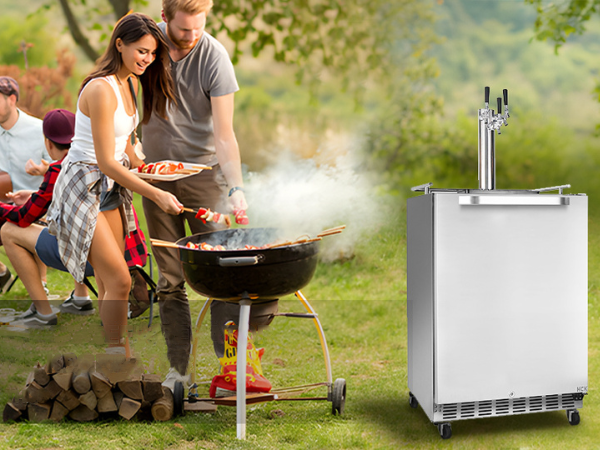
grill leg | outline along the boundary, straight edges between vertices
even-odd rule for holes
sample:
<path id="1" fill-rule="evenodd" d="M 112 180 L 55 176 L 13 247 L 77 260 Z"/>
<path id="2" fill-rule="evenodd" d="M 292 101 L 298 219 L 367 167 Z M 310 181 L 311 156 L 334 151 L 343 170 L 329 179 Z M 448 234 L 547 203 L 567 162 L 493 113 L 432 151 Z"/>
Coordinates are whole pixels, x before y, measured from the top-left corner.
<path id="1" fill-rule="evenodd" d="M 213 300 L 214 299 L 208 298 L 204 304 L 200 312 L 196 322 L 196 326 L 194 334 L 193 343 L 191 351 L 192 363 L 191 380 L 191 384 L 194 385 L 195 383 L 197 360 L 196 358 L 198 345 L 198 336 L 201 325 L 208 310 Z M 197 392 L 197 388 L 193 388 L 193 393 L 196 394 Z"/>
<path id="2" fill-rule="evenodd" d="M 331 400 L 333 383 L 331 361 L 327 343 L 324 333 L 324 331 L 317 314 L 301 291 L 297 291 L 295 295 L 309 313 L 314 315 L 313 320 L 319 336 L 324 357 L 328 387 L 328 399 Z"/>
<path id="3" fill-rule="evenodd" d="M 240 309 L 240 315 L 238 327 L 237 352 L 236 393 L 237 435 L 237 439 L 245 441 L 246 435 L 246 352 L 250 317 L 251 299 L 243 299 L 239 301 Z"/>

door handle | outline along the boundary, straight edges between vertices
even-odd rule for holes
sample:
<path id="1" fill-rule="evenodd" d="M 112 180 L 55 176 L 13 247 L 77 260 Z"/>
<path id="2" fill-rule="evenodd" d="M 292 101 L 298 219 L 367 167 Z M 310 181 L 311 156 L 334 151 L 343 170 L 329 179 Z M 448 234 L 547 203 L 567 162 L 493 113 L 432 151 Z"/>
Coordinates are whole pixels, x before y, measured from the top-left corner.
<path id="1" fill-rule="evenodd" d="M 470 206 L 566 206 L 570 204 L 570 200 L 568 197 L 551 195 L 524 195 L 520 194 L 512 195 L 497 195 L 463 195 L 459 196 L 459 205 Z"/>

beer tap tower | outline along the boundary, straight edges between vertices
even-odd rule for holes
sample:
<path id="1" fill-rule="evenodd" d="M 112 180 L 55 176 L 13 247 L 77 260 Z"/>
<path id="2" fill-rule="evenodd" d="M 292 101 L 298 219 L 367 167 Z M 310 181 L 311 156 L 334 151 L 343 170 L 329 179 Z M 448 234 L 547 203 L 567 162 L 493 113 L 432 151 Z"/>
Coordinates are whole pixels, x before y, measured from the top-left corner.
<path id="1" fill-rule="evenodd" d="M 495 171 L 495 131 L 500 135 L 502 126 L 508 126 L 509 111 L 508 106 L 508 89 L 503 89 L 504 109 L 504 113 L 502 113 L 502 98 L 497 97 L 497 115 L 494 110 L 489 108 L 490 87 L 485 87 L 485 109 L 479 109 L 478 150 L 478 171 L 479 189 L 484 190 L 493 190 L 496 188 Z"/>

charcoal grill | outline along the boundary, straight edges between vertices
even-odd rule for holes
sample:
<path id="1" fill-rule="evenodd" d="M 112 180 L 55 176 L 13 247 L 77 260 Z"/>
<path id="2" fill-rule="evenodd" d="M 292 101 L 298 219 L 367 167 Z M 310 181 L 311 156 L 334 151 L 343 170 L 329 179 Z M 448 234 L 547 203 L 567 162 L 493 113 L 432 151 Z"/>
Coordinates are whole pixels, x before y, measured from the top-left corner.
<path id="1" fill-rule="evenodd" d="M 182 383 L 176 383 L 174 395 L 176 413 L 183 413 L 186 401 L 190 404 L 200 401 L 224 405 L 235 405 L 237 409 L 237 439 L 245 439 L 246 429 L 246 404 L 278 400 L 326 400 L 332 402 L 332 413 L 341 415 L 344 410 L 346 394 L 346 382 L 341 377 L 333 381 L 329 351 L 323 329 L 317 313 L 300 290 L 309 283 L 314 274 L 318 260 L 319 242 L 315 241 L 277 247 L 248 250 L 203 250 L 184 247 L 189 243 L 199 244 L 204 242 L 213 246 L 222 245 L 227 248 L 242 248 L 247 244 L 258 247 L 264 246 L 284 237 L 279 229 L 268 228 L 241 228 L 196 234 L 177 241 L 179 255 L 186 281 L 194 291 L 207 298 L 197 318 L 192 351 L 193 359 L 192 386 L 195 385 L 197 338 L 201 325 L 212 301 L 222 301 L 238 303 L 240 308 L 237 348 L 237 375 L 235 404 L 232 398 L 199 398 L 195 388 L 191 389 L 186 400 Z M 323 386 L 327 386 L 327 397 L 284 397 L 274 393 L 246 396 L 246 348 L 249 326 L 251 303 L 277 299 L 293 293 L 305 309 L 307 313 L 282 313 L 277 315 L 312 319 L 318 334 L 324 357 L 327 381 L 296 387 L 274 390 L 279 393 L 305 392 Z"/>

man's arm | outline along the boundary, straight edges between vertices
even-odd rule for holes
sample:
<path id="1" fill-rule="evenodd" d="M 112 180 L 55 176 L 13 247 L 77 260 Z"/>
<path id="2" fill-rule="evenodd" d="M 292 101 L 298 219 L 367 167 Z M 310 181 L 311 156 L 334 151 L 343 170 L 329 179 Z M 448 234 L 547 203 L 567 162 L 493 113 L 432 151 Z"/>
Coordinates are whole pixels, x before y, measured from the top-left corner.
<path id="1" fill-rule="evenodd" d="M 241 166 L 241 160 L 239 148 L 233 127 L 234 98 L 234 94 L 232 93 L 223 96 L 211 97 L 211 102 L 213 117 L 215 145 L 217 159 L 227 182 L 229 189 L 236 187 L 243 187 L 243 180 Z M 234 210 L 246 210 L 247 206 L 244 194 L 242 190 L 236 190 L 229 198 Z"/>

